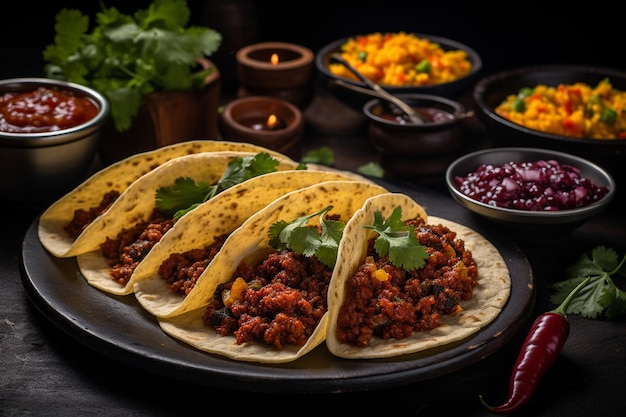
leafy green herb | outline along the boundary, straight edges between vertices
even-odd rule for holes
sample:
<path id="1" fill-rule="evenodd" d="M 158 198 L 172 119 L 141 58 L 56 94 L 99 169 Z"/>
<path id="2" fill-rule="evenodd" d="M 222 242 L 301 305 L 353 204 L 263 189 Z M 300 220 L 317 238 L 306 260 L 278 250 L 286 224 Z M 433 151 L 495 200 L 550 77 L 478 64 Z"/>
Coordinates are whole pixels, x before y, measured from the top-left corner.
<path id="1" fill-rule="evenodd" d="M 283 220 L 277 222 L 272 225 L 268 232 L 270 246 L 278 250 L 289 249 L 299 254 L 310 257 L 315 255 L 321 263 L 330 268 L 334 267 L 336 263 L 338 249 L 345 225 L 342 221 L 326 219 L 325 216 L 334 206 L 328 206 L 317 212 L 296 219 L 289 223 Z M 321 234 L 316 227 L 309 225 L 309 220 L 316 216 L 320 217 Z"/>
<path id="2" fill-rule="evenodd" d="M 317 149 L 307 152 L 301 159 L 302 162 L 307 163 L 316 163 L 327 166 L 334 166 L 334 152 L 328 147 L 324 146 Z"/>
<path id="3" fill-rule="evenodd" d="M 325 219 L 325 215 L 333 208 L 329 206 L 317 212 L 297 219 L 289 223 L 281 220 L 273 224 L 268 232 L 270 246 L 278 250 L 289 249 L 306 256 L 316 256 L 325 265 L 332 268 L 336 263 L 339 243 L 342 237 L 345 224 L 339 221 Z M 376 210 L 374 225 L 364 227 L 375 230 L 379 234 L 375 242 L 375 249 L 380 256 L 388 255 L 392 264 L 407 270 L 422 268 L 428 256 L 425 248 L 420 244 L 415 235 L 413 227 L 404 225 L 402 221 L 402 207 L 396 207 L 388 219 L 384 221 L 380 212 Z M 317 228 L 309 225 L 310 219 L 320 215 L 321 233 L 319 233 Z"/>
<path id="4" fill-rule="evenodd" d="M 613 278 L 617 276 L 626 278 L 626 254 L 620 260 L 616 250 L 603 246 L 599 246 L 584 254 L 565 270 L 569 279 L 555 283 L 552 287 L 556 291 L 551 297 L 551 301 L 557 304 L 561 303 L 568 293 L 587 277 L 592 279 L 568 305 L 567 313 L 580 315 L 586 318 L 595 319 L 603 316 L 609 319 L 616 319 L 626 315 L 626 292 L 622 290 L 614 283 Z"/>
<path id="5" fill-rule="evenodd" d="M 375 240 L 374 247 L 379 256 L 384 256 L 388 255 L 392 264 L 406 270 L 413 270 L 423 267 L 428 256 L 426 249 L 421 245 L 415 235 L 413 226 L 408 226 L 403 223 L 402 218 L 402 209 L 398 205 L 386 220 L 384 220 L 380 211 L 375 211 L 375 217 L 374 224 L 370 226 L 363 226 L 369 229 L 375 230 L 379 235 Z"/>
<path id="6" fill-rule="evenodd" d="M 357 172 L 363 175 L 378 178 L 384 178 L 384 169 L 378 163 L 370 162 L 357 168 Z"/>
<path id="7" fill-rule="evenodd" d="M 132 16 L 120 13 L 115 7 L 106 8 L 102 3 L 102 11 L 96 14 L 96 26 L 89 32 L 89 18 L 78 10 L 64 8 L 56 16 L 54 43 L 44 48 L 43 57 L 46 62 L 45 70 L 46 76 L 90 86 L 104 94 L 110 102 L 111 115 L 118 132 L 129 128 L 141 105 L 143 96 L 151 92 L 203 87 L 205 77 L 216 68 L 198 71 L 198 58 L 211 55 L 219 48 L 222 39 L 220 34 L 214 30 L 202 27 L 187 27 L 190 11 L 185 0 L 154 0 L 147 9 L 136 11 Z"/>
<path id="8" fill-rule="evenodd" d="M 279 162 L 267 153 L 263 152 L 252 156 L 238 157 L 230 161 L 221 177 L 215 184 L 210 185 L 205 182 L 196 183 L 193 179 L 186 177 L 178 177 L 172 185 L 159 188 L 156 193 L 156 205 L 164 214 L 169 215 L 177 220 L 189 211 L 212 198 L 222 191 L 256 176 L 276 171 L 278 166 Z"/>

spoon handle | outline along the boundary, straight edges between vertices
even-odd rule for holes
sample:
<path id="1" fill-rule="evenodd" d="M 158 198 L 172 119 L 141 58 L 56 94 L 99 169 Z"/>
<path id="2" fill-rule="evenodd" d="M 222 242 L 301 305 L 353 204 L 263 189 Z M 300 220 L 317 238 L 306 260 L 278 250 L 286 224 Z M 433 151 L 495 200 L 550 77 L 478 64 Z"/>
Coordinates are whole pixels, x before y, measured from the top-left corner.
<path id="1" fill-rule="evenodd" d="M 412 123 L 422 124 L 423 120 L 418 116 L 413 108 L 398 98 L 386 91 L 378 84 L 372 81 L 353 66 L 338 53 L 333 53 L 331 58 L 342 64 L 357 76 L 361 80 L 378 94 L 382 98 L 392 103 L 402 110 L 410 119 Z"/>

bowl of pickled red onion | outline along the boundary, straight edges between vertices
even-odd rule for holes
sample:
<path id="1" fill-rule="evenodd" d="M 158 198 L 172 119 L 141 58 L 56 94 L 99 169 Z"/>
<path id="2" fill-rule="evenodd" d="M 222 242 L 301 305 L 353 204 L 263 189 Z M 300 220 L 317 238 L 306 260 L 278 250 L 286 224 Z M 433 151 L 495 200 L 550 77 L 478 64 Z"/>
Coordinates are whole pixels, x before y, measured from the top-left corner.
<path id="1" fill-rule="evenodd" d="M 597 164 L 578 156 L 558 151 L 536 148 L 504 147 L 480 150 L 458 158 L 448 167 L 445 177 L 450 196 L 460 205 L 492 222 L 508 225 L 532 238 L 541 239 L 551 232 L 568 232 L 574 230 L 590 218 L 603 212 L 613 199 L 616 192 L 616 183 L 611 174 Z M 542 230 L 542 235 L 536 235 L 537 230 Z"/>

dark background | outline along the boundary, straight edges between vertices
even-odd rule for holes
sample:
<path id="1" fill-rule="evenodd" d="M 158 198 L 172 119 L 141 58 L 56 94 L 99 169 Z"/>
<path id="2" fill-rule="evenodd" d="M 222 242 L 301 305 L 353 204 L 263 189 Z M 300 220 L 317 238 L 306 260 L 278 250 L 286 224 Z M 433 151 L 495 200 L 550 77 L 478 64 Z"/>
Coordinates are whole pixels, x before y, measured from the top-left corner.
<path id="1" fill-rule="evenodd" d="M 234 55 L 241 46 L 261 41 L 284 41 L 305 45 L 315 52 L 326 44 L 343 37 L 380 31 L 403 31 L 435 35 L 454 39 L 475 49 L 483 58 L 483 73 L 489 73 L 522 66 L 544 64 L 575 64 L 610 67 L 620 69 L 624 67 L 624 35 L 619 23 L 619 13 L 606 2 L 590 2 L 584 7 L 575 6 L 573 2 L 534 1 L 498 3 L 494 2 L 453 0 L 431 2 L 397 0 L 369 3 L 361 1 L 293 1 L 289 2 L 242 0 L 226 1 L 188 0 L 191 16 L 190 24 L 207 26 L 217 30 L 224 36 L 220 50 L 212 58 L 221 70 L 225 91 L 234 87 Z M 101 4 L 96 0 L 64 0 L 33 3 L 28 1 L 11 2 L 11 14 L 5 10 L 0 28 L 0 78 L 42 75 L 44 62 L 41 55 L 46 45 L 53 43 L 55 16 L 63 7 L 79 9 L 94 21 Z M 147 8 L 150 0 L 106 0 L 105 4 L 126 13 Z"/>

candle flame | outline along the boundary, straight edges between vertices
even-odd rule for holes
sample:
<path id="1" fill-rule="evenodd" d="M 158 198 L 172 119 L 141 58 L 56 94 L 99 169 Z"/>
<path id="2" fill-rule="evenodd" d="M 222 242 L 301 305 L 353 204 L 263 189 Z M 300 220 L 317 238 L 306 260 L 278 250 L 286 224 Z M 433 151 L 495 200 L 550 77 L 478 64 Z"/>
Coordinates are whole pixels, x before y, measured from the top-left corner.
<path id="1" fill-rule="evenodd" d="M 277 54 L 275 53 L 274 52 L 271 56 L 271 57 L 270 61 L 272 65 L 277 65 L 279 61 L 279 58 Z"/>
<path id="2" fill-rule="evenodd" d="M 276 115 L 272 114 L 268 117 L 266 124 L 268 128 L 272 129 L 276 127 L 278 123 L 278 120 Z"/>

